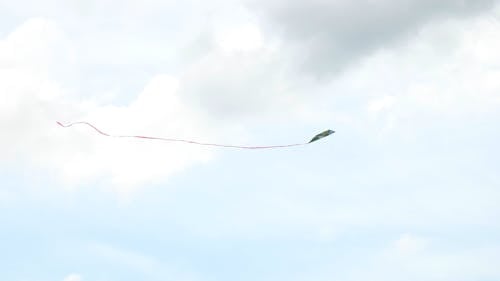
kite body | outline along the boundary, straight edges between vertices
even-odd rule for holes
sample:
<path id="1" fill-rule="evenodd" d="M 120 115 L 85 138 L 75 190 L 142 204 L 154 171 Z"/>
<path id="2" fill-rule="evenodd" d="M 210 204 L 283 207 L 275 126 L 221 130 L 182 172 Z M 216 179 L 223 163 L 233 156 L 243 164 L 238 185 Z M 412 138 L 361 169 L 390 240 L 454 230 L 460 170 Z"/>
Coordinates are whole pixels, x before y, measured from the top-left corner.
<path id="1" fill-rule="evenodd" d="M 318 134 L 312 138 L 309 142 L 309 143 L 313 142 L 330 135 L 334 133 L 336 131 L 331 130 L 328 130 L 324 131 L 322 133 Z"/>

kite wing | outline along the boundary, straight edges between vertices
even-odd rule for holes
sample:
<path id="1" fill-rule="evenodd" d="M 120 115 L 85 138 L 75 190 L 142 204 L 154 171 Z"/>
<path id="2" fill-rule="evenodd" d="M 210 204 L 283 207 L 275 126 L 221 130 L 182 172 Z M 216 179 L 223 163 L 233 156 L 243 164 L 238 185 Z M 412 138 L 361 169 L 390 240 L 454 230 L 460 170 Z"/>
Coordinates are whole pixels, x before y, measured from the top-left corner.
<path id="1" fill-rule="evenodd" d="M 309 142 L 309 143 L 313 142 L 330 135 L 334 133 L 336 131 L 330 130 L 325 130 L 327 131 L 323 131 L 323 132 L 318 134 L 312 138 Z"/>

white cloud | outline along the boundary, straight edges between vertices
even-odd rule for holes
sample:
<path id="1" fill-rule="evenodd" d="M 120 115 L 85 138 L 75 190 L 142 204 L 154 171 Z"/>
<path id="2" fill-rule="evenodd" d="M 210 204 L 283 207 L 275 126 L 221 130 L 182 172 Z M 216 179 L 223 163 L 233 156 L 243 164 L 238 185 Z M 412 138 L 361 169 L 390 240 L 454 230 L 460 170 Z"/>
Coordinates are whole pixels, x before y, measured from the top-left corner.
<path id="1" fill-rule="evenodd" d="M 124 265 L 124 266 L 146 273 L 152 273 L 160 269 L 166 270 L 160 262 L 153 258 L 136 252 L 111 246 L 106 244 L 98 243 L 91 243 L 87 245 L 87 249 L 94 255 L 101 259 L 103 259 L 114 264 Z"/>
<path id="2" fill-rule="evenodd" d="M 223 50 L 227 52 L 236 51 L 250 51 L 258 49 L 262 47 L 263 43 L 262 36 L 260 30 L 257 25 L 251 24 L 247 24 L 245 25 L 228 28 L 216 32 L 215 37 L 216 42 Z"/>
<path id="3" fill-rule="evenodd" d="M 427 26 L 405 45 L 377 52 L 353 68 L 345 72 L 331 83 L 330 92 L 345 93 L 331 98 L 333 105 L 343 101 L 345 106 L 337 106 L 335 110 L 344 111 L 350 118 L 349 126 L 358 126 L 368 133 L 381 132 L 385 133 L 405 128 L 425 126 L 438 116 L 460 119 L 472 114 L 490 114 L 496 112 L 500 106 L 500 55 L 493 50 L 500 49 L 500 38 L 495 31 L 500 27 L 500 23 L 487 17 L 462 20 L 450 20 Z M 345 103 L 348 94 L 355 103 Z M 406 133 L 412 134 L 409 129 Z"/>
<path id="4" fill-rule="evenodd" d="M 116 134 L 138 134 L 164 137 L 197 138 L 201 140 L 215 140 L 218 134 L 210 128 L 206 119 L 197 112 L 179 96 L 177 78 L 167 75 L 158 75 L 152 78 L 135 100 L 124 106 L 103 105 L 96 101 L 77 100 L 59 82 L 58 70 L 54 70 L 54 66 L 73 67 L 67 62 L 69 50 L 65 50 L 66 46 L 58 43 L 66 41 L 60 30 L 54 22 L 43 19 L 34 19 L 26 22 L 0 42 L 0 92 L 2 103 L 0 103 L 0 123 L 6 134 L 0 141 L 3 160 L 26 159 L 31 163 L 50 170 L 70 183 L 75 184 L 104 177 L 110 179 L 116 189 L 122 190 L 148 182 L 159 181 L 195 163 L 201 163 L 210 159 L 212 153 L 210 149 L 178 144 L 132 140 L 107 139 L 86 128 L 73 128 L 66 130 L 56 126 L 56 122 L 88 121 L 103 129 Z"/>
<path id="5" fill-rule="evenodd" d="M 478 20 L 452 21 L 426 27 L 405 46 L 378 52 L 358 66 L 331 81 L 309 81 L 291 71 L 286 53 L 290 50 L 285 41 L 279 50 L 270 48 L 258 25 L 247 19 L 231 27 L 219 27 L 214 31 L 219 47 L 208 49 L 193 62 L 168 75 L 152 72 L 142 91 L 138 92 L 135 98 L 119 106 L 102 103 L 99 96 L 86 101 L 83 96 L 77 98 L 78 86 L 66 84 L 70 69 L 79 67 L 82 57 L 56 22 L 40 18 L 29 20 L 0 42 L 0 79 L 6 82 L 0 83 L 0 124 L 8 134 L 0 140 L 2 156 L 7 159 L 18 159 L 23 156 L 29 162 L 48 169 L 70 183 L 80 183 L 108 178 L 117 189 L 129 188 L 146 183 L 158 182 L 192 165 L 208 161 L 214 155 L 211 150 L 191 146 L 120 139 L 107 139 L 86 128 L 61 129 L 54 122 L 88 121 L 113 134 L 137 134 L 170 137 L 194 138 L 199 140 L 217 141 L 222 135 L 232 137 L 223 141 L 240 140 L 246 124 L 272 119 L 290 123 L 308 118 L 326 120 L 330 118 L 335 122 L 367 128 L 377 127 L 386 133 L 407 121 L 419 122 L 416 117 L 431 110 L 453 114 L 496 110 L 500 104 L 498 71 L 500 40 L 496 35 L 497 23 L 483 19 Z"/>
<path id="6" fill-rule="evenodd" d="M 496 244 L 489 248 L 477 246 L 475 247 L 466 246 L 459 250 L 446 248 L 438 244 L 430 243 L 427 239 L 409 234 L 404 234 L 389 247 L 373 257 L 370 268 L 374 271 L 365 272 L 376 279 L 397 280 L 412 278 L 420 280 L 464 280 L 495 279 L 500 277 L 500 270 L 495 266 L 495 262 L 499 257 Z"/>
<path id="7" fill-rule="evenodd" d="M 81 276 L 81 275 L 73 273 L 74 274 L 71 274 L 67 276 L 62 280 L 64 281 L 81 281 L 83 280 Z"/>
<path id="8" fill-rule="evenodd" d="M 62 32 L 58 27 L 56 23 L 50 20 L 39 18 L 33 18 L 28 20 L 7 36 L 7 38 L 0 43 L 0 65 L 3 70 L 11 68 L 26 68 L 42 72 L 54 62 L 56 57 L 61 57 L 61 51 L 64 51 L 64 38 Z"/>
<path id="9" fill-rule="evenodd" d="M 394 97 L 392 96 L 382 96 L 384 97 L 371 101 L 368 106 L 368 110 L 374 112 L 380 112 L 380 111 L 389 109 L 394 105 L 395 101 Z"/>
<path id="10" fill-rule="evenodd" d="M 117 245 L 111 245 L 106 243 L 96 242 L 89 242 L 81 245 L 86 257 L 97 261 L 102 265 L 108 265 L 112 268 L 126 268 L 126 272 L 133 272 L 143 276 L 147 279 L 156 278 L 160 280 L 181 280 L 185 281 L 192 280 L 199 280 L 196 273 L 190 271 L 176 263 L 171 263 L 160 256 L 162 255 L 145 253 L 140 250 L 135 249 L 135 250 Z"/>
<path id="11" fill-rule="evenodd" d="M 398 253 L 405 254 L 409 254 L 416 253 L 424 249 L 427 243 L 425 239 L 420 238 L 410 234 L 403 234 L 399 239 L 395 241 L 394 245 L 395 249 Z"/>
<path id="12" fill-rule="evenodd" d="M 229 47 L 231 54 L 225 54 L 226 50 L 214 49 L 179 75 L 154 74 L 137 96 L 128 103 L 118 106 L 101 102 L 98 95 L 80 95 L 78 72 L 72 73 L 69 69 L 80 67 L 81 57 L 56 22 L 41 18 L 27 21 L 0 42 L 0 78 L 3 82 L 0 86 L 0 96 L 5 102 L 0 104 L 0 123 L 5 131 L 9 132 L 0 142 L 6 160 L 25 159 L 29 163 L 48 170 L 71 185 L 103 180 L 109 180 L 116 190 L 124 191 L 143 184 L 159 182 L 192 165 L 208 161 L 214 155 L 211 149 L 183 144 L 127 139 L 107 139 L 88 128 L 76 126 L 65 130 L 57 126 L 55 122 L 88 121 L 110 134 L 123 135 L 139 135 L 191 139 L 216 143 L 224 134 L 226 143 L 242 141 L 244 128 L 238 121 L 248 115 L 262 119 L 269 114 L 293 118 L 293 109 L 300 107 L 304 112 L 304 104 L 284 92 L 288 87 L 280 66 L 272 51 L 260 48 L 263 43 L 259 30 L 255 25 L 245 24 L 226 33 L 222 30 L 223 49 Z M 231 51 L 252 50 L 250 55 Z M 66 81 L 77 80 L 76 86 Z"/>
<path id="13" fill-rule="evenodd" d="M 460 23 L 451 24 L 438 34 L 433 33 L 430 28 L 423 31 L 422 38 L 429 45 L 418 45 L 408 48 L 406 58 L 410 62 L 415 71 L 413 81 L 407 79 L 406 95 L 398 95 L 398 101 L 405 107 L 419 107 L 451 115 L 458 115 L 473 112 L 486 112 L 495 110 L 500 106 L 498 90 L 500 86 L 500 56 L 492 50 L 500 49 L 500 37 L 493 32 L 500 27 L 499 23 L 485 19 L 481 19 Z M 446 35 L 445 31 L 456 35 L 457 45 L 452 49 L 439 50 L 440 42 L 433 42 L 433 36 Z M 420 52 L 429 56 L 423 61 L 414 60 L 409 57 L 411 52 Z M 438 63 L 429 64 L 429 60 L 435 58 Z"/>
<path id="14" fill-rule="evenodd" d="M 52 157 L 45 155 L 48 164 L 53 167 L 61 169 L 67 179 L 78 182 L 88 177 L 93 178 L 103 173 L 110 173 L 111 181 L 119 188 L 160 180 L 193 164 L 209 160 L 211 156 L 211 150 L 204 147 L 198 147 L 175 143 L 126 139 L 107 139 L 100 136 L 88 128 L 73 128 L 57 133 L 75 136 L 86 141 L 82 145 L 72 144 L 66 144 L 64 150 L 60 150 Z M 122 107 L 112 106 L 95 106 L 91 108 L 83 119 L 89 121 L 104 130 L 113 134 L 125 134 L 180 138 L 214 138 L 209 129 L 205 126 L 201 116 L 189 109 L 177 95 L 177 82 L 175 78 L 164 75 L 160 75 L 153 78 L 138 97 L 130 104 Z"/>
<path id="15" fill-rule="evenodd" d="M 172 175 L 198 163 L 204 163 L 212 158 L 213 150 L 184 144 L 128 139 L 113 139 L 100 136 L 88 127 L 77 126 L 66 129 L 59 128 L 55 122 L 88 121 L 102 130 L 115 135 L 143 135 L 160 137 L 192 139 L 200 141 L 216 142 L 225 136 L 223 142 L 230 143 L 244 141 L 245 127 L 239 122 L 248 117 L 246 125 L 273 116 L 289 122 L 294 118 L 307 115 L 308 109 L 307 103 L 291 85 L 301 85 L 288 79 L 290 73 L 285 72 L 277 52 L 263 47 L 264 42 L 256 25 L 246 24 L 236 27 L 227 34 L 222 29 L 223 49 L 209 49 L 207 54 L 178 74 L 153 74 L 140 93 L 129 102 L 118 106 L 102 102 L 100 96 L 80 94 L 78 73 L 64 70 L 80 67 L 81 55 L 55 21 L 38 18 L 26 22 L 0 42 L 0 79 L 8 82 L 0 84 L 1 96 L 5 103 L 0 104 L 0 124 L 9 134 L 0 140 L 7 159 L 25 159 L 29 163 L 50 171 L 59 178 L 71 185 L 104 180 L 110 180 L 113 189 L 125 191 L 143 184 L 160 182 Z M 76 80 L 76 85 L 66 82 Z"/>
<path id="16" fill-rule="evenodd" d="M 385 247 L 374 251 L 367 250 L 361 255 L 355 255 L 347 258 L 346 269 L 339 266 L 337 261 L 330 266 L 333 270 L 329 268 L 315 280 L 331 280 L 333 276 L 337 280 L 347 281 L 362 280 L 383 280 L 394 281 L 398 280 L 461 281 L 484 280 L 497 280 L 500 276 L 500 270 L 496 264 L 499 257 L 498 245 L 482 246 L 460 245 L 446 246 L 435 243 L 428 243 L 427 239 L 409 234 L 405 234 Z M 439 237 L 442 239 L 447 237 Z"/>

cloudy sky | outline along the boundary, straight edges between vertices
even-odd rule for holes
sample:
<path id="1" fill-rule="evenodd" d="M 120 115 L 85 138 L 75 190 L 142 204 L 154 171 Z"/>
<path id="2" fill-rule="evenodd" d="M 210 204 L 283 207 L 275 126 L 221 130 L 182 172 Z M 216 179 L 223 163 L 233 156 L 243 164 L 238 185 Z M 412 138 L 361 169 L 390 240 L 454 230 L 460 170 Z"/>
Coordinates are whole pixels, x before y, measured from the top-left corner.
<path id="1" fill-rule="evenodd" d="M 0 1 L 0 279 L 8 281 L 116 281 L 139 280 L 208 281 L 259 280 L 322 281 L 399 280 L 480 281 L 500 280 L 500 172 L 500 0 L 191 0 L 181 1 L 159 0 L 44 0 Z M 250 151 L 141 140 L 106 138 L 83 126 L 63 129 L 56 122 L 89 121 L 110 134 L 136 134 L 230 144 L 261 145 L 303 142 L 324 129 L 336 129 L 336 135 L 307 146 L 286 149 Z"/>

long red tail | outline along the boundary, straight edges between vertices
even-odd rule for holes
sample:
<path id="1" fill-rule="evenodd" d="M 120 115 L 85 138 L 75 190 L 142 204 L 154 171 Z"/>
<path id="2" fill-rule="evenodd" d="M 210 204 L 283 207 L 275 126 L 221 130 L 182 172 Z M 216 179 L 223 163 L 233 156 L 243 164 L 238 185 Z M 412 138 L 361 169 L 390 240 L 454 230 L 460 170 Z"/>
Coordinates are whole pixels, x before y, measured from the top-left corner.
<path id="1" fill-rule="evenodd" d="M 126 138 L 137 138 L 142 139 L 157 140 L 173 142 L 181 142 L 198 145 L 211 146 L 232 148 L 245 149 L 268 149 L 289 147 L 305 145 L 309 143 L 301 143 L 281 145 L 261 146 L 249 146 L 233 145 L 210 143 L 199 142 L 195 141 L 182 139 L 168 138 L 155 137 L 135 135 L 111 135 L 104 132 L 99 129 L 93 125 L 87 122 L 76 122 L 65 124 L 60 123 L 62 122 L 55 122 L 60 126 L 65 128 L 73 126 L 73 125 L 82 124 L 86 125 L 92 128 L 101 135 L 109 137 Z"/>

